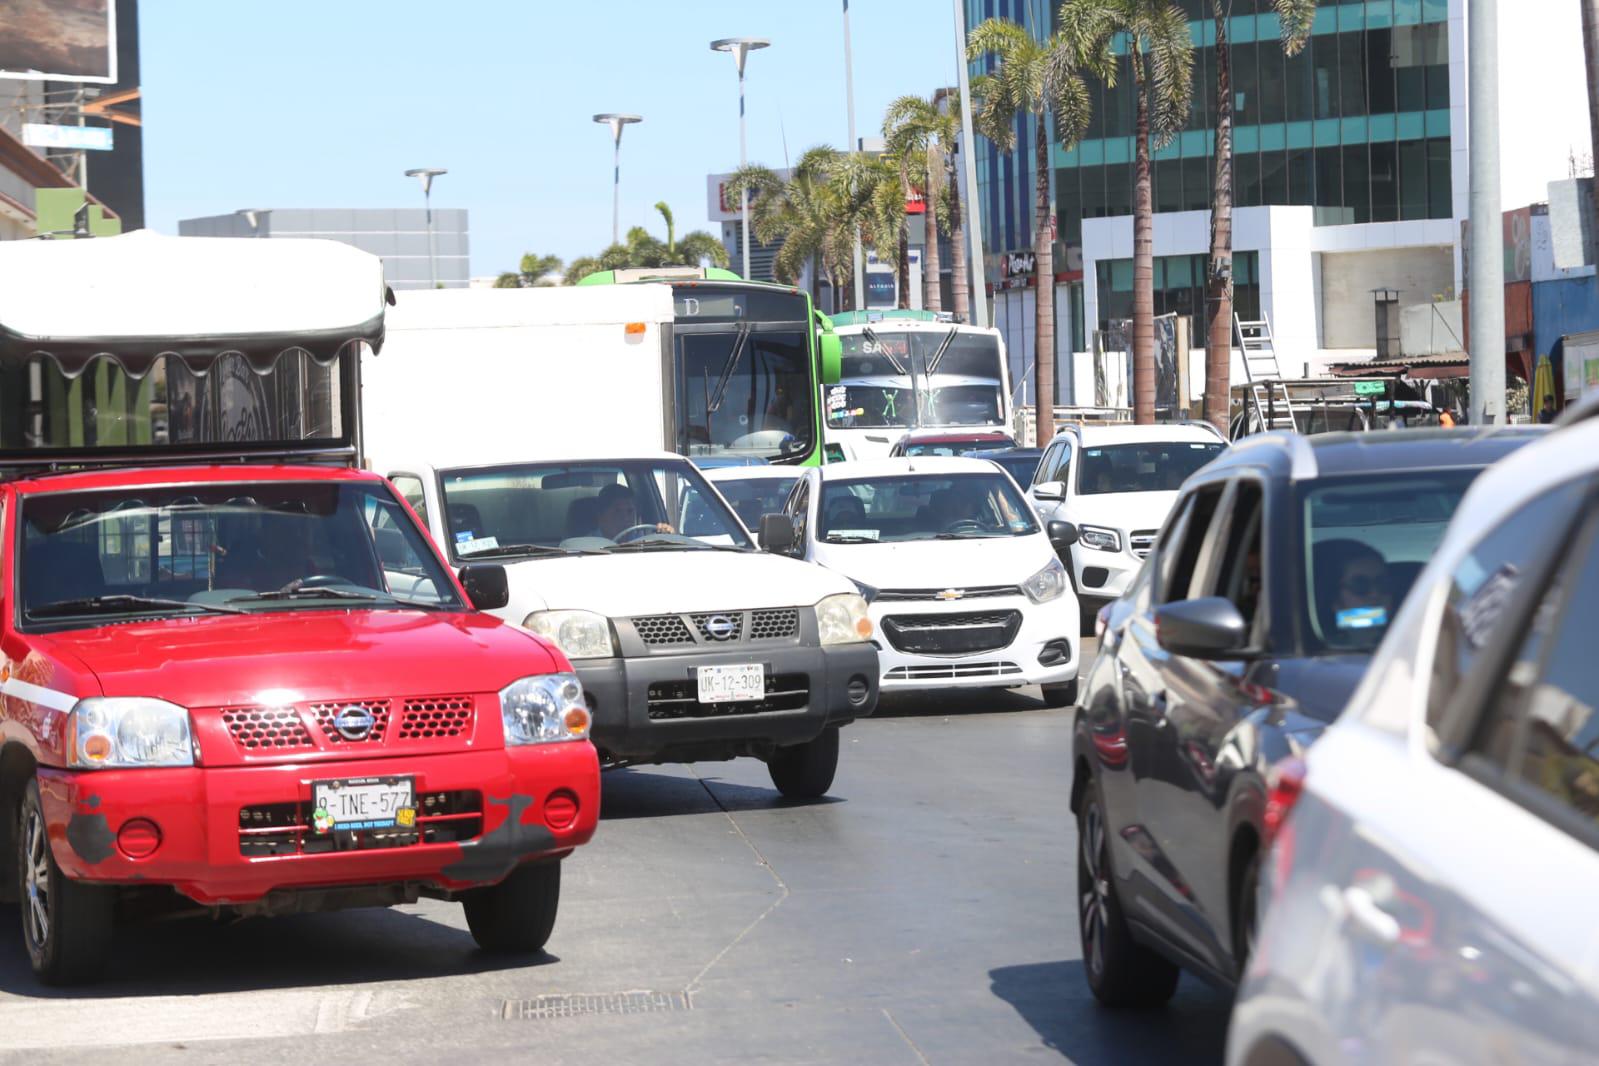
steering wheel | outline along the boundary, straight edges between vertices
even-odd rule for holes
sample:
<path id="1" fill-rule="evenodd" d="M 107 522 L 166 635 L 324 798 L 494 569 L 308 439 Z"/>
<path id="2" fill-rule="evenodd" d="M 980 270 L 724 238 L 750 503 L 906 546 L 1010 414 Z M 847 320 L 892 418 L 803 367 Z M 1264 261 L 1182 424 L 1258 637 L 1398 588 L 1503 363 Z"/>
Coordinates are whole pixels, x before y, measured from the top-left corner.
<path id="1" fill-rule="evenodd" d="M 964 518 L 956 521 L 947 526 L 945 531 L 951 533 L 967 533 L 982 532 L 984 527 L 978 519 Z"/>
<path id="2" fill-rule="evenodd" d="M 658 532 L 656 523 L 639 523 L 622 530 L 611 540 L 619 544 L 638 539 L 646 535 Z"/>
<path id="3" fill-rule="evenodd" d="M 333 585 L 352 584 L 349 580 L 339 575 L 329 574 L 318 574 L 295 579 L 282 586 L 277 592 L 282 593 L 288 593 L 307 588 L 311 589 L 328 587 Z"/>

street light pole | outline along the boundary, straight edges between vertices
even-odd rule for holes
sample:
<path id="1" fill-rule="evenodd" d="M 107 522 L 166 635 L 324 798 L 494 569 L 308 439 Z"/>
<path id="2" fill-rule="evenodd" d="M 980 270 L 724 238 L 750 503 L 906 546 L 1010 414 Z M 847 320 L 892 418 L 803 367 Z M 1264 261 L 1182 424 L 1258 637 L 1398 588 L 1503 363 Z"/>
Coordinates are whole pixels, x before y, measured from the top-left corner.
<path id="1" fill-rule="evenodd" d="M 752 51 L 768 47 L 770 40 L 755 38 L 729 38 L 713 41 L 710 46 L 713 50 L 733 54 L 737 68 L 739 91 L 740 150 L 740 171 L 747 167 L 747 136 L 745 94 L 745 70 L 748 54 Z M 744 187 L 741 191 L 741 228 L 742 276 L 748 281 L 750 274 L 750 226 L 748 189 Z"/>
<path id="2" fill-rule="evenodd" d="M 419 178 L 423 186 L 426 212 L 426 225 L 428 241 L 428 254 L 431 288 L 439 288 L 436 268 L 436 255 L 433 218 L 431 210 L 431 185 L 434 178 L 448 172 L 443 168 L 415 168 L 405 171 L 406 176 Z"/>
<path id="3" fill-rule="evenodd" d="M 853 155 L 859 151 L 855 120 L 855 104 L 853 90 L 853 69 L 849 11 L 849 0 L 843 0 L 844 56 L 845 65 L 849 151 Z M 856 226 L 853 235 L 853 306 L 856 311 L 865 311 L 864 260 L 860 228 Z"/>
<path id="4" fill-rule="evenodd" d="M 980 328 L 988 327 L 987 287 L 982 248 L 982 219 L 978 188 L 972 115 L 969 70 L 965 21 L 962 0 L 953 0 L 955 36 L 957 46 L 963 167 L 966 179 L 966 229 L 969 240 L 970 265 L 968 274 L 973 280 L 971 286 L 971 306 L 973 321 Z"/>
<path id="5" fill-rule="evenodd" d="M 605 113 L 593 115 L 593 121 L 600 124 L 608 125 L 612 131 L 614 142 L 613 173 L 613 245 L 620 244 L 619 216 L 620 188 L 620 148 L 623 132 L 626 125 L 642 122 L 642 117 L 634 114 Z"/>
<path id="6" fill-rule="evenodd" d="M 1497 39 L 1497 0 L 1468 0 L 1469 256 L 1469 317 L 1470 423 L 1480 426 L 1505 419 L 1505 364 L 1503 239 L 1500 174 Z"/>

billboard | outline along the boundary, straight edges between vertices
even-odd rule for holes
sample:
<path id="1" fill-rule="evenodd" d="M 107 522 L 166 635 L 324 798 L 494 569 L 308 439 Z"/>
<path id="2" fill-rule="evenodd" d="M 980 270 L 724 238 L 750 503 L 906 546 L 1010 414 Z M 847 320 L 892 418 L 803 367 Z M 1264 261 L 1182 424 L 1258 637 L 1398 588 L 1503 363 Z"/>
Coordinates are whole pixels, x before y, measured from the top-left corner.
<path id="1" fill-rule="evenodd" d="M 23 79 L 114 84 L 117 80 L 115 14 L 116 0 L 6 0 L 4 33 L 0 33 L 0 77 Z"/>

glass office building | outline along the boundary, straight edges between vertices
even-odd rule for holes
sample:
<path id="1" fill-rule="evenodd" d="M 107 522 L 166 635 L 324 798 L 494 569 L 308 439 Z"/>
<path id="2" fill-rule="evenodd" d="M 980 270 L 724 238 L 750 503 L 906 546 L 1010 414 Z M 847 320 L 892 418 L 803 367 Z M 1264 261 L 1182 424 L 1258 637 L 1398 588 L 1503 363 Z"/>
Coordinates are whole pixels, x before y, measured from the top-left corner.
<path id="1" fill-rule="evenodd" d="M 1462 18 L 1464 0 L 1322 0 L 1306 47 L 1292 58 L 1284 54 L 1270 0 L 1234 0 L 1229 32 L 1234 106 L 1234 208 L 1241 215 L 1251 208 L 1302 207 L 1316 231 L 1390 223 L 1445 221 L 1458 218 L 1454 148 L 1451 130 L 1463 130 L 1463 111 L 1451 111 L 1451 93 L 1462 94 L 1464 79 L 1451 70 L 1451 16 Z M 1126 56 L 1114 90 L 1093 82 L 1093 123 L 1078 145 L 1053 145 L 1053 175 L 1062 261 L 1081 265 L 1090 329 L 1130 312 L 1130 259 L 1114 259 L 1085 239 L 1084 221 L 1132 214 L 1134 96 Z M 1209 0 L 1178 0 L 1189 16 L 1194 52 L 1194 105 L 1184 130 L 1152 155 L 1152 188 L 1156 215 L 1209 211 L 1213 176 L 1216 58 Z M 1033 229 L 1032 143 L 1018 136 L 1018 150 L 1001 155 L 984 139 L 978 145 L 979 187 L 989 252 L 1029 248 Z M 1202 314 L 1203 246 L 1164 248 L 1157 233 L 1157 311 Z M 1427 281 L 1435 291 L 1445 247 L 1454 242 L 1435 227 L 1363 232 L 1354 242 L 1328 232 L 1303 237 L 1316 250 L 1373 249 L 1388 241 L 1435 249 Z M 969 27 L 989 17 L 1011 17 L 1037 34 L 1052 24 L 1056 7 L 1033 0 L 965 0 Z M 1234 268 L 1238 314 L 1263 313 L 1261 262 L 1241 254 Z M 1084 322 L 1072 322 L 1073 347 L 1085 347 Z M 973 65 L 974 75 L 988 67 L 987 59 Z M 1405 287 L 1429 287 L 1407 277 Z"/>

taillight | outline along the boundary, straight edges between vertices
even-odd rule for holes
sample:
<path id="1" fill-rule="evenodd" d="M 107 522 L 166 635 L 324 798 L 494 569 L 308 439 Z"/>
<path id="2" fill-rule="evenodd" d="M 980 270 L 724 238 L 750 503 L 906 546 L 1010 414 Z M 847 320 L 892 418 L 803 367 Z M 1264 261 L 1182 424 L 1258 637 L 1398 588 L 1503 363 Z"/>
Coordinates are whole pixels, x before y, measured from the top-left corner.
<path id="1" fill-rule="evenodd" d="M 1095 633 L 1096 639 L 1102 639 L 1108 626 L 1109 616 L 1111 605 L 1107 604 L 1099 609 L 1096 614 L 1095 629 Z"/>
<path id="2" fill-rule="evenodd" d="M 1263 821 L 1264 845 L 1269 846 L 1277 835 L 1288 815 L 1302 793 L 1306 774 L 1306 766 L 1302 759 L 1295 757 L 1288 757 L 1275 764 L 1269 772 L 1267 782 L 1268 789 Z"/>

